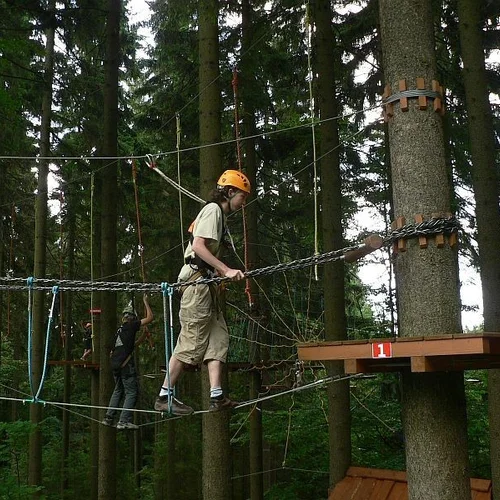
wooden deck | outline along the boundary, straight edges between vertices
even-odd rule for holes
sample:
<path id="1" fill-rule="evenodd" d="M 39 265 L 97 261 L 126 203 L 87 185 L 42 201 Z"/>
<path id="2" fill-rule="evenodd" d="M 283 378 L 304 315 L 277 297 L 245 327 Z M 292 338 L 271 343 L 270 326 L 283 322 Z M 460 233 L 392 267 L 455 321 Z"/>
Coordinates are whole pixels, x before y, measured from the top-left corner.
<path id="1" fill-rule="evenodd" d="M 328 497 L 329 500 L 367 499 L 374 500 L 408 500 L 408 487 L 406 477 L 406 472 L 381 469 L 374 469 L 358 467 L 350 467 L 347 472 L 346 477 L 338 483 Z M 471 496 L 472 500 L 491 500 L 492 496 L 491 485 L 491 481 L 484 479 L 471 479 Z"/>
<path id="2" fill-rule="evenodd" d="M 455 334 L 423 337 L 391 338 L 302 344 L 298 345 L 298 355 L 300 360 L 305 361 L 331 360 L 344 361 L 344 369 L 347 374 L 395 371 L 410 368 L 412 372 L 454 371 L 470 369 L 500 368 L 500 332 L 475 334 Z"/>

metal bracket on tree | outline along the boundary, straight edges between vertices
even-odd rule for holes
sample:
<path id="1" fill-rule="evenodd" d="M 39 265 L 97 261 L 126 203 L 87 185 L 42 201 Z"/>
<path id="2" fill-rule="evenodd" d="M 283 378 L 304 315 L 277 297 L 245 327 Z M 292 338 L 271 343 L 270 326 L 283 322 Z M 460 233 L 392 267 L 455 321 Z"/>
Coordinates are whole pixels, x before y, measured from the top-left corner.
<path id="1" fill-rule="evenodd" d="M 409 111 L 408 98 L 418 98 L 418 109 L 425 110 L 428 108 L 428 99 L 433 99 L 433 110 L 444 116 L 444 105 L 443 88 L 437 80 L 432 80 L 431 86 L 431 90 L 426 89 L 425 80 L 420 77 L 416 79 L 416 89 L 408 90 L 406 79 L 398 80 L 399 91 L 393 94 L 391 92 L 391 88 L 388 83 L 385 87 L 382 96 L 383 112 L 384 120 L 387 121 L 394 116 L 394 102 L 399 101 L 400 109 L 403 113 Z"/>
<path id="2" fill-rule="evenodd" d="M 436 248 L 443 248 L 447 241 L 450 247 L 455 248 L 458 242 L 457 234 L 460 226 L 456 218 L 450 213 L 434 213 L 426 220 L 423 214 L 417 214 L 414 216 L 415 224 L 411 223 L 406 223 L 405 217 L 397 217 L 395 221 L 391 222 L 392 231 L 389 239 L 392 243 L 394 253 L 403 252 L 407 250 L 407 240 L 411 238 L 418 238 L 419 247 L 425 250 L 428 246 L 428 237 L 434 237 Z"/>

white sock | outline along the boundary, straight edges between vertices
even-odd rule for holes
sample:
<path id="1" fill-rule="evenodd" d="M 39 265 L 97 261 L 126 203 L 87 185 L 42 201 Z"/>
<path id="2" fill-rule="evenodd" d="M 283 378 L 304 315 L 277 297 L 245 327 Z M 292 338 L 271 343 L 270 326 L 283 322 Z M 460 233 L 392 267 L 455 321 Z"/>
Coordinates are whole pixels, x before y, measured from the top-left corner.
<path id="1" fill-rule="evenodd" d="M 162 385 L 159 395 L 160 397 L 165 396 L 171 395 L 173 394 L 173 390 L 172 388 L 164 387 Z"/>
<path id="2" fill-rule="evenodd" d="M 212 398 L 216 398 L 222 396 L 223 392 L 221 387 L 214 387 L 210 389 L 210 397 Z"/>

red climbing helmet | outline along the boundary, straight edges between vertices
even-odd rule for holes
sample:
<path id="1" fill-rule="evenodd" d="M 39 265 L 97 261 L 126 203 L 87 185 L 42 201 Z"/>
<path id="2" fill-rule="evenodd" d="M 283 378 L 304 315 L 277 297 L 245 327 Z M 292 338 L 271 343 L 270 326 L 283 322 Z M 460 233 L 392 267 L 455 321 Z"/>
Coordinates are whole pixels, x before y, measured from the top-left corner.
<path id="1" fill-rule="evenodd" d="M 250 194 L 251 190 L 251 185 L 249 180 L 246 175 L 236 170 L 226 170 L 220 177 L 217 183 L 218 186 L 222 187 L 227 186 L 234 187 L 249 194 Z"/>

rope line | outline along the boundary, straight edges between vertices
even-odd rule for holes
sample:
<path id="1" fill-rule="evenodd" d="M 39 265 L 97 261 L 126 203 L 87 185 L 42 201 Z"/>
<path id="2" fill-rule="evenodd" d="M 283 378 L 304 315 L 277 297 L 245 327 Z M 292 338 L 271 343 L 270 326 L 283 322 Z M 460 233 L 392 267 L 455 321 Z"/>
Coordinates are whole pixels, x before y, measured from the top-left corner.
<path id="1" fill-rule="evenodd" d="M 132 291 L 137 290 L 147 292 L 161 292 L 162 283 L 115 282 L 68 280 L 58 280 L 43 278 L 28 278 L 28 283 L 25 283 L 25 278 L 16 278 L 7 276 L 0 278 L 0 289 L 6 289 L 23 290 L 35 287 L 39 290 L 49 290 L 57 284 L 61 290 L 86 291 L 98 290 L 111 291 Z M 461 229 L 460 225 L 456 217 L 452 216 L 447 218 L 436 218 L 417 224 L 406 224 L 401 228 L 393 230 L 383 241 L 383 246 L 388 246 L 400 239 L 407 239 L 441 233 L 448 234 L 454 233 Z M 244 273 L 244 277 L 255 278 L 280 272 L 302 269 L 314 265 L 324 264 L 343 259 L 345 253 L 364 248 L 364 243 L 359 244 L 288 262 L 282 263 L 248 271 Z M 220 283 L 229 279 L 225 277 L 213 277 L 209 278 L 202 278 L 193 282 L 178 282 L 168 285 L 174 288 L 203 284 Z"/>
<path id="2" fill-rule="evenodd" d="M 141 220 L 139 198 L 137 176 L 137 169 L 136 162 L 132 161 L 132 174 L 134 189 L 134 194 L 136 213 L 137 232 L 138 240 L 138 249 L 140 264 L 141 278 L 144 283 L 146 279 L 146 275 L 144 257 L 144 246 L 142 236 Z M 150 348 L 154 349 L 154 341 L 147 325 L 144 325 L 143 329 L 143 333 L 136 342 L 136 345 L 140 345 L 144 339 L 147 339 Z"/>
<path id="3" fill-rule="evenodd" d="M 284 471 L 288 470 L 308 473 L 325 474 L 329 474 L 329 471 L 313 470 L 283 466 L 279 467 L 262 471 L 255 472 L 247 474 L 234 476 L 231 477 L 232 480 L 237 479 L 246 478 L 252 476 L 265 474 L 278 471 Z"/>
<path id="4" fill-rule="evenodd" d="M 232 82 L 234 101 L 234 112 L 235 134 L 237 158 L 238 170 L 242 173 L 242 165 L 243 167 L 239 126 L 240 119 L 239 114 L 238 83 L 238 72 L 236 66 L 233 71 L 233 77 Z M 242 215 L 243 235 L 244 257 L 244 271 L 247 271 L 249 267 L 249 255 L 248 232 L 248 224 L 245 203 L 241 208 Z M 250 310 L 252 310 L 255 303 L 251 291 L 250 279 L 247 277 L 245 280 L 245 294 L 247 297 Z"/>
<path id="5" fill-rule="evenodd" d="M 201 145 L 180 149 L 178 152 L 177 149 L 168 151 L 151 154 L 135 155 L 109 156 L 49 156 L 45 157 L 41 156 L 28 156 L 0 155 L 0 160 L 25 160 L 38 161 L 42 160 L 55 161 L 90 161 L 94 160 L 99 161 L 108 160 L 106 161 L 137 160 L 144 160 L 148 161 L 152 156 L 159 157 L 163 157 L 186 152 L 196 151 L 210 147 L 227 145 L 236 142 L 235 138 L 214 143 Z M 280 129 L 263 131 L 249 136 L 242 137 L 240 141 L 269 136 L 306 127 L 310 127 L 310 122 Z M 380 103 L 348 113 L 316 121 L 317 124 L 333 120 L 346 119 L 353 116 L 373 110 L 386 104 L 380 101 Z"/>
<path id="6" fill-rule="evenodd" d="M 318 183 L 317 168 L 316 133 L 315 126 L 316 122 L 315 111 L 315 103 L 313 89 L 313 80 L 314 80 L 311 55 L 312 51 L 312 47 L 313 27 L 310 21 L 310 4 L 308 0 L 306 7 L 305 21 L 307 25 L 307 77 L 309 92 L 309 107 L 311 127 L 311 135 L 313 158 L 312 162 L 313 166 L 313 189 L 314 211 L 314 253 L 319 254 L 318 203 Z M 317 266 L 314 266 L 314 272 L 315 280 L 319 281 Z"/>
<path id="7" fill-rule="evenodd" d="M 180 114 L 176 112 L 176 145 L 178 153 L 177 156 L 177 173 L 178 185 L 181 186 L 181 157 L 180 153 L 181 137 L 181 127 Z M 182 257 L 184 254 L 185 245 L 184 238 L 183 215 L 182 192 L 178 189 L 179 211 L 179 215 L 181 242 L 181 251 Z"/>
<path id="8" fill-rule="evenodd" d="M 166 374 L 168 390 L 168 404 L 169 412 L 171 412 L 172 404 L 172 396 L 169 365 L 171 353 L 173 351 L 173 338 L 169 340 L 169 329 L 172 334 L 171 337 L 173 337 L 173 319 L 172 308 L 173 288 L 164 283 L 162 285 L 163 305 L 164 327 L 165 357 Z M 167 316 L 167 294 L 169 298 L 169 313 Z"/>
<path id="9" fill-rule="evenodd" d="M 286 395 L 292 393 L 310 389 L 320 385 L 324 385 L 330 383 L 338 382 L 362 376 L 363 374 L 359 373 L 354 375 L 344 376 L 331 376 L 311 382 L 311 383 L 300 386 L 278 393 L 258 398 L 238 404 L 235 408 L 242 408 L 251 405 L 255 405 L 263 401 Z M 61 407 L 68 407 L 85 408 L 103 410 L 109 409 L 119 411 L 124 409 L 121 407 L 113 407 L 66 402 L 62 402 L 46 401 L 41 399 L 29 398 L 14 398 L 6 396 L 0 396 L 0 400 L 15 401 L 25 403 L 35 403 L 45 405 Z M 156 410 L 152 410 L 132 408 L 127 411 L 141 413 L 162 415 L 166 412 L 161 412 Z M 198 410 L 189 415 L 196 415 L 209 413 L 209 410 Z M 186 416 L 174 416 L 166 419 L 169 420 L 179 417 L 183 418 Z"/>

